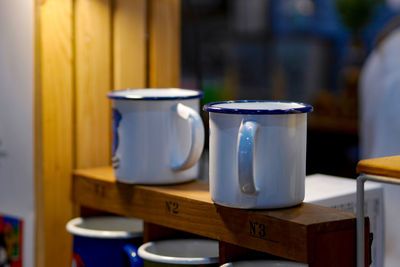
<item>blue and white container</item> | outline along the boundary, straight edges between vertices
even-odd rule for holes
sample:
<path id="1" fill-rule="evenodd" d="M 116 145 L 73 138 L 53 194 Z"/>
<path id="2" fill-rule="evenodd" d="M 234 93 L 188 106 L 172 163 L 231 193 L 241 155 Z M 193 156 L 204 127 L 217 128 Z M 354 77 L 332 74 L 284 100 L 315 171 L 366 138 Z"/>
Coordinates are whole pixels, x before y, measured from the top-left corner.
<path id="1" fill-rule="evenodd" d="M 72 267 L 107 267 L 111 266 L 132 267 L 143 267 L 143 260 L 138 256 L 137 251 L 142 242 L 143 223 L 141 220 L 116 216 L 108 216 L 106 217 L 90 217 L 86 218 L 80 217 L 73 219 L 68 222 L 66 227 L 67 231 L 73 235 L 73 244 Z"/>
<path id="2" fill-rule="evenodd" d="M 135 184 L 172 184 L 185 182 L 197 178 L 199 173 L 198 161 L 203 151 L 204 139 L 204 127 L 199 112 L 202 92 L 195 90 L 171 88 L 161 89 L 151 88 L 153 89 L 131 89 L 109 92 L 108 97 L 112 100 L 113 108 L 113 123 L 112 127 L 113 137 L 112 155 L 114 172 L 117 180 L 121 182 Z"/>
<path id="3" fill-rule="evenodd" d="M 291 102 L 263 101 L 245 101 L 231 101 L 210 103 L 204 106 L 204 110 L 209 112 L 210 137 L 209 142 L 209 158 L 210 192 L 213 201 L 218 204 L 231 207 L 249 209 L 256 209 L 279 208 L 292 206 L 302 202 L 305 195 L 306 151 L 307 113 L 312 111 L 312 107 L 306 104 Z"/>

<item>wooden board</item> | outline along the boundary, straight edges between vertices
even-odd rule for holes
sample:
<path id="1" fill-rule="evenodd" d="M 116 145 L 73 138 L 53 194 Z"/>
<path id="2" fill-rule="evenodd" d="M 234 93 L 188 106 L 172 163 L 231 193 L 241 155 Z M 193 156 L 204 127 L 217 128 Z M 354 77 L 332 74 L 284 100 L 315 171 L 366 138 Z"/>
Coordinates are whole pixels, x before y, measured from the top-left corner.
<path id="1" fill-rule="evenodd" d="M 149 87 L 179 87 L 180 81 L 180 0 L 148 0 L 148 9 L 149 45 Z"/>
<path id="2" fill-rule="evenodd" d="M 294 208 L 271 210 L 248 210 L 234 209 L 216 205 L 212 202 L 208 189 L 208 184 L 200 182 L 194 182 L 177 185 L 161 186 L 151 186 L 129 185 L 116 182 L 111 167 L 92 169 L 75 171 L 74 178 L 73 200 L 81 206 L 92 208 L 100 208 L 101 210 L 122 215 L 140 218 L 147 222 L 223 241 L 235 245 L 302 262 L 312 263 L 317 260 L 316 253 L 320 244 L 327 244 L 327 240 L 332 244 L 332 255 L 344 255 L 344 259 L 348 259 L 349 265 L 341 266 L 353 266 L 355 254 L 353 250 L 348 248 L 355 248 L 355 214 L 305 203 Z M 339 244 L 344 241 L 346 246 Z"/>
<path id="3" fill-rule="evenodd" d="M 149 69 L 152 68 L 152 86 L 179 86 L 180 60 L 180 1 L 176 0 L 155 1 L 145 0 L 35 0 L 35 107 L 34 114 L 35 181 L 36 243 L 35 250 L 37 266 L 69 266 L 71 254 L 71 235 L 65 231 L 65 224 L 73 215 L 73 206 L 70 198 L 71 174 L 73 168 L 83 168 L 110 164 L 110 103 L 105 94 L 112 89 L 119 89 L 129 87 L 150 87 Z M 150 34 L 151 39 L 152 53 L 150 49 Z M 149 19 L 150 12 L 154 16 Z M 150 68 L 150 57 L 152 64 Z"/>
<path id="4" fill-rule="evenodd" d="M 111 147 L 110 124 L 110 102 L 105 95 L 111 90 L 111 4 L 110 0 L 76 0 L 75 5 L 75 86 L 75 149 L 76 153 L 75 160 L 75 166 L 78 168 L 83 168 L 107 165 L 111 163 L 110 156 Z"/>
<path id="5" fill-rule="evenodd" d="M 36 66 L 41 68 L 36 73 L 36 85 L 35 92 L 36 96 L 35 109 L 35 191 L 36 243 L 36 266 L 68 266 L 70 262 L 72 244 L 70 235 L 65 231 L 65 225 L 72 216 L 72 204 L 70 198 L 71 181 L 70 177 L 73 166 L 73 94 L 73 29 L 72 25 L 73 11 L 72 1 L 63 1 L 50 0 L 37 3 L 36 11 L 40 14 L 37 24 L 38 44 L 36 59 Z"/>
<path id="6" fill-rule="evenodd" d="M 357 165 L 356 169 L 358 173 L 362 173 L 367 174 L 383 176 L 394 178 L 400 178 L 400 156 L 392 156 L 390 157 L 386 157 L 370 159 L 361 160 Z"/>
<path id="7" fill-rule="evenodd" d="M 147 5 L 145 0 L 114 0 L 113 17 L 113 89 L 140 88 L 147 87 L 146 80 L 146 73 L 148 52 L 147 45 Z"/>

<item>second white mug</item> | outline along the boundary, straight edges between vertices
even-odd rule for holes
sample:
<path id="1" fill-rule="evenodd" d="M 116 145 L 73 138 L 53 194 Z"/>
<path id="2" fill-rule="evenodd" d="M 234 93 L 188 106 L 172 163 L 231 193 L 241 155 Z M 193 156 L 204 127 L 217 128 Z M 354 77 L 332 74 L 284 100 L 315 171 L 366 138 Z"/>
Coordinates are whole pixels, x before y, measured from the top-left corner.
<path id="1" fill-rule="evenodd" d="M 203 109 L 209 112 L 210 122 L 209 159 L 210 191 L 212 200 L 218 204 L 231 207 L 251 209 L 276 208 L 292 206 L 300 203 L 304 200 L 306 148 L 307 113 L 312 111 L 312 106 L 305 104 L 290 102 L 260 101 L 229 101 L 206 104 Z"/>
<path id="2" fill-rule="evenodd" d="M 170 88 L 168 89 L 132 89 L 109 92 L 108 97 L 113 100 L 113 120 L 112 124 L 113 140 L 112 152 L 114 173 L 118 181 L 126 183 L 143 184 L 171 184 L 184 182 L 198 177 L 198 161 L 202 153 L 204 142 L 204 126 L 198 112 L 200 105 L 201 92 L 196 90 Z"/>

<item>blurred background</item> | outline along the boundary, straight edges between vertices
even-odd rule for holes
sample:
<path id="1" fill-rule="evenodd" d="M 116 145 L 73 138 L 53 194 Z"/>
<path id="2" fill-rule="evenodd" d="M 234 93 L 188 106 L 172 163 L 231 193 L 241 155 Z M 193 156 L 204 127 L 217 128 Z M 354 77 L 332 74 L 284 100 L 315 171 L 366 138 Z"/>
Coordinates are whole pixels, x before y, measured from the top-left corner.
<path id="1" fill-rule="evenodd" d="M 377 0 L 252 0 L 182 0 L 181 84 L 183 88 L 199 88 L 205 91 L 204 103 L 221 100 L 242 99 L 258 99 L 296 101 L 304 102 L 314 106 L 314 111 L 309 117 L 307 175 L 316 172 L 348 177 L 356 177 L 355 166 L 359 159 L 358 108 L 358 81 L 361 69 L 368 54 L 372 51 L 384 26 L 397 15 L 396 2 L 388 2 Z"/>
<path id="2" fill-rule="evenodd" d="M 308 115 L 307 174 L 319 173 L 352 178 L 357 177 L 355 166 L 360 158 L 400 155 L 400 53 L 400 0 L 37 0 L 0 1 L 0 255 L 4 249 L 3 239 L 11 240 L 14 262 L 23 260 L 24 266 L 70 266 L 72 238 L 65 230 L 65 225 L 77 211 L 71 199 L 71 174 L 74 169 L 104 166 L 110 163 L 110 101 L 104 96 L 112 89 L 134 87 L 177 87 L 201 89 L 206 93 L 202 103 L 235 99 L 261 99 L 305 102 L 314 106 L 314 112 Z M 393 216 L 385 218 L 386 246 L 385 267 L 400 266 L 400 218 L 397 205 L 400 201 L 400 188 L 385 187 L 385 213 Z M 392 29 L 396 34 L 386 42 L 380 42 Z M 202 112 L 207 129 L 208 113 Z M 375 203 L 369 208 L 377 211 Z"/>

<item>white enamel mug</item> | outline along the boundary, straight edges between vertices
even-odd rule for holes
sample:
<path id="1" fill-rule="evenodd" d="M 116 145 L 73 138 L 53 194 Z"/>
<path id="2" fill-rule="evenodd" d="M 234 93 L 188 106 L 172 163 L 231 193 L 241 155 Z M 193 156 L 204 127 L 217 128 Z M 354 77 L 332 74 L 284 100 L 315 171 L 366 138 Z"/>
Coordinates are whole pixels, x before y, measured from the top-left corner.
<path id="1" fill-rule="evenodd" d="M 175 239 L 173 240 L 162 240 L 146 243 L 140 246 L 138 250 L 138 255 L 144 260 L 144 266 L 170 267 L 173 266 L 219 266 L 219 248 L 218 241 L 207 239 Z"/>
<path id="2" fill-rule="evenodd" d="M 170 88 L 168 89 L 132 89 L 109 92 L 108 97 L 113 100 L 113 120 L 112 124 L 113 140 L 112 151 L 114 172 L 117 180 L 124 183 L 141 184 L 171 184 L 184 182 L 197 178 L 199 170 L 197 163 L 201 155 L 204 144 L 204 126 L 198 112 L 200 105 L 201 92 L 196 90 Z"/>
<path id="3" fill-rule="evenodd" d="M 209 112 L 210 137 L 209 142 L 209 162 L 210 192 L 213 201 L 218 204 L 231 207 L 249 209 L 279 208 L 293 206 L 302 202 L 304 198 L 305 184 L 307 113 L 312 111 L 312 107 L 306 104 L 290 102 L 262 101 L 238 101 L 216 102 L 205 105 L 203 109 Z"/>

